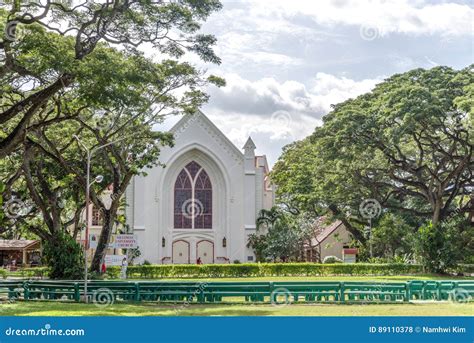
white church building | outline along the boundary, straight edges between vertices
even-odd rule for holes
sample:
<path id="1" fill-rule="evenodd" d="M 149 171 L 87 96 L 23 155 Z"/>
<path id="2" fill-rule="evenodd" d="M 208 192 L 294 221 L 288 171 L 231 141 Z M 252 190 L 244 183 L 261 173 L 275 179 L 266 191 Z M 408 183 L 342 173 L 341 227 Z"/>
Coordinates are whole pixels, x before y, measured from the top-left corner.
<path id="1" fill-rule="evenodd" d="M 255 260 L 253 250 L 247 247 L 248 235 L 256 232 L 256 218 L 259 210 L 271 208 L 274 202 L 274 189 L 268 177 L 269 169 L 265 156 L 255 156 L 256 147 L 250 137 L 240 151 L 201 111 L 193 115 L 185 115 L 171 130 L 175 139 L 174 147 L 162 149 L 160 160 L 165 166 L 157 166 L 147 171 L 147 176 L 135 177 L 126 193 L 127 206 L 126 211 L 128 224 L 137 237 L 142 260 L 147 260 L 154 264 L 195 264 L 199 261 L 203 263 L 231 263 L 237 260 L 241 262 L 251 262 Z"/>

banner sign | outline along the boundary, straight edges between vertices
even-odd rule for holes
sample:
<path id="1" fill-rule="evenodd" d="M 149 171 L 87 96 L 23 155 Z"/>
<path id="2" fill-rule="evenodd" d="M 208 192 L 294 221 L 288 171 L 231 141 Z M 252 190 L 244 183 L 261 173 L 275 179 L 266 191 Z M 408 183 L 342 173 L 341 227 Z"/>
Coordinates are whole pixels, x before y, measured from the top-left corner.
<path id="1" fill-rule="evenodd" d="M 105 258 L 105 262 L 106 266 L 121 266 L 122 264 L 123 259 L 127 257 L 124 255 L 106 255 Z"/>
<path id="2" fill-rule="evenodd" d="M 472 317 L 173 317 L 169 318 L 157 317 L 120 317 L 121 305 L 114 305 L 116 313 L 110 317 L 0 317 L 0 342 L 5 343 L 31 342 L 35 343 L 46 342 L 51 343 L 58 342 L 119 343 L 142 342 L 219 343 L 231 342 L 236 343 L 317 343 L 349 343 L 353 342 L 376 343 L 429 343 L 463 342 L 472 343 L 474 338 L 474 321 Z M 96 304 L 89 304 L 99 312 L 105 309 Z M 281 328 L 263 331 L 262 328 Z M 164 307 L 158 307 L 154 310 L 161 311 Z M 245 328 L 245 330 L 235 330 L 235 328 Z M 229 312 L 231 316 L 236 312 Z M 74 303 L 71 308 L 77 307 Z"/>
<path id="3" fill-rule="evenodd" d="M 97 249 L 97 247 L 100 235 L 98 234 L 89 234 L 89 248 L 92 249 Z"/>
<path id="4" fill-rule="evenodd" d="M 347 249 L 343 249 L 343 262 L 346 263 L 355 263 L 356 261 L 356 256 L 358 252 L 358 249 L 354 248 L 345 248 Z"/>
<path id="5" fill-rule="evenodd" d="M 132 234 L 117 234 L 119 235 L 114 235 L 112 238 L 111 246 L 114 248 L 119 249 L 130 249 L 137 248 L 138 244 L 137 243 L 137 239 L 136 235 Z"/>

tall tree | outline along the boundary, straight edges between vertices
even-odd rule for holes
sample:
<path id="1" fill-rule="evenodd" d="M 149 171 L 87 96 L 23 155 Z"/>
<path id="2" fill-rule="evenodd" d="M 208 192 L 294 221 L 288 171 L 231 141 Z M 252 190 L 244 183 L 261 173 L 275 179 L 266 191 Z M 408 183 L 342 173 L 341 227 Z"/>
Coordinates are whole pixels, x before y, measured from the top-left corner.
<path id="1" fill-rule="evenodd" d="M 0 138 L 0 157 L 4 157 L 15 150 L 26 138 L 27 133 L 32 125 L 45 125 L 49 123 L 43 114 L 52 106 L 52 99 L 59 94 L 67 92 L 73 85 L 80 81 L 78 71 L 101 43 L 119 46 L 135 56 L 142 55 L 137 48 L 146 43 L 151 45 L 158 52 L 179 58 L 186 52 L 194 52 L 204 61 L 219 63 L 219 59 L 211 49 L 216 39 L 211 35 L 198 34 L 199 23 L 222 6 L 217 0 L 184 0 L 176 2 L 129 0 L 85 1 L 59 1 L 50 0 L 26 2 L 15 0 L 0 6 L 0 30 L 3 34 L 0 44 L 0 123 L 4 131 Z M 55 34 L 66 39 L 53 39 L 46 32 Z M 57 121 L 68 118 L 56 118 Z M 42 32 L 44 37 L 38 37 Z"/>
<path id="2" fill-rule="evenodd" d="M 291 260 L 296 261 L 301 259 L 304 244 L 311 240 L 314 234 L 315 228 L 313 222 L 307 218 L 302 218 L 280 208 L 275 206 L 269 210 L 261 210 L 256 222 L 257 226 L 257 233 L 250 235 L 247 243 L 249 247 L 253 248 L 258 261 L 274 261 L 279 260 L 286 262 Z"/>
<path id="3" fill-rule="evenodd" d="M 474 108 L 472 100 L 474 77 L 473 66 L 457 71 L 447 67 L 438 67 L 428 70 L 418 69 L 392 76 L 380 84 L 371 92 L 334 106 L 332 111 L 323 118 L 323 125 L 317 128 L 311 137 L 287 147 L 274 168 L 273 177 L 278 186 L 278 198 L 300 209 L 330 212 L 344 221 L 357 240 L 364 241 L 360 230 L 367 221 L 359 212 L 361 204 L 366 199 L 376 199 L 381 207 L 378 211 L 391 211 L 413 216 L 421 223 L 429 219 L 435 224 L 450 217 L 454 213 L 462 214 L 472 210 L 472 192 L 474 188 L 473 129 L 472 125 Z"/>
<path id="4" fill-rule="evenodd" d="M 144 42 L 153 43 L 158 50 L 177 58 L 187 51 L 196 52 L 204 61 L 219 62 L 211 48 L 214 37 L 196 34 L 199 24 L 193 20 L 204 19 L 221 5 L 214 1 L 189 1 L 182 4 L 136 2 L 124 16 L 138 16 L 132 19 L 122 18 L 120 25 L 129 25 L 129 35 L 121 41 L 109 42 L 110 37 L 127 33 L 126 27 L 114 28 L 102 42 L 94 42 L 94 47 L 79 59 L 76 53 L 77 39 L 46 26 L 32 23 L 25 26 L 22 38 L 3 45 L 14 48 L 15 60 L 23 63 L 30 72 L 23 75 L 13 69 L 3 70 L 7 82 L 0 84 L 2 95 L 1 109 L 8 111 L 17 103 L 26 99 L 38 89 L 49 88 L 47 84 L 64 70 L 70 70 L 73 81 L 50 95 L 23 127 L 21 123 L 27 116 L 13 116 L 6 120 L 0 139 L 20 138 L 0 162 L 0 175 L 6 186 L 5 196 L 12 198 L 12 190 L 21 191 L 21 202 L 28 205 L 28 211 L 10 216 L 12 228 L 27 224 L 30 230 L 54 247 L 62 244 L 65 230 L 72 228 L 71 234 L 74 239 L 83 227 L 81 216 L 85 205 L 86 171 L 85 155 L 74 136 L 78 136 L 89 149 L 110 144 L 93 154 L 91 174 L 104 176 L 104 184 L 92 186 L 90 195 L 93 205 L 103 213 L 104 225 L 93 262 L 93 269 L 98 270 L 121 205 L 125 191 L 132 177 L 157 164 L 161 147 L 173 144 L 169 134 L 153 130 L 167 116 L 193 112 L 209 98 L 201 89 L 209 83 L 223 85 L 223 80 L 212 75 L 208 76 L 188 63 L 165 59 L 158 63 L 146 58 L 134 48 Z M 109 205 L 104 202 L 102 194 L 109 185 L 114 187 Z M 109 45 L 122 42 L 126 49 L 116 50 Z M 96 5 L 85 3 L 74 9 Z M 144 5 L 148 12 L 140 15 Z M 183 30 L 179 39 L 173 36 Z M 47 15 L 59 15 L 57 11 Z"/>

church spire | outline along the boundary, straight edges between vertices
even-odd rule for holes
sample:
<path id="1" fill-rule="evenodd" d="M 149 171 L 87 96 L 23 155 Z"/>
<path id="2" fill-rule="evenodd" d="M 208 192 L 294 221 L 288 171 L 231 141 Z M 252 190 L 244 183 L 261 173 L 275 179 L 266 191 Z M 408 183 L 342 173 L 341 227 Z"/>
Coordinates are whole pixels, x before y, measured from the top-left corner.
<path id="1" fill-rule="evenodd" d="M 244 156 L 247 157 L 254 157 L 255 155 L 255 151 L 256 147 L 254 142 L 253 141 L 250 136 L 249 137 L 244 146 L 243 145 L 244 152 Z"/>

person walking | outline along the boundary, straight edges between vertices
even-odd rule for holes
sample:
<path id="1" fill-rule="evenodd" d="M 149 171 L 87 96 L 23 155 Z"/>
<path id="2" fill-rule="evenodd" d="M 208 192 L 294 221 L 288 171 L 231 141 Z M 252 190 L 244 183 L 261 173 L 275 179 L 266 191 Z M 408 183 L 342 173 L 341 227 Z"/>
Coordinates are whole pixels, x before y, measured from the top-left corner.
<path id="1" fill-rule="evenodd" d="M 128 264 L 127 259 L 125 256 L 122 261 L 121 270 L 121 279 L 126 279 L 127 277 L 127 270 Z"/>

